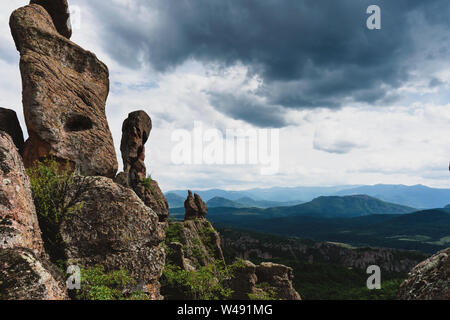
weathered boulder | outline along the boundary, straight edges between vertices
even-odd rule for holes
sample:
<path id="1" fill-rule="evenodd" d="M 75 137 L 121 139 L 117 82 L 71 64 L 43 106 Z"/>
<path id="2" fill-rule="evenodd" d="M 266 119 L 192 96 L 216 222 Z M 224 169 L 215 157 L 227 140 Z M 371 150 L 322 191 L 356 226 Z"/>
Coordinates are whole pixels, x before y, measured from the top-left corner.
<path id="1" fill-rule="evenodd" d="M 76 200 L 81 208 L 71 215 L 70 219 L 63 222 L 60 230 L 65 247 L 65 254 L 70 265 L 77 265 L 81 267 L 91 267 L 99 264 L 104 266 L 106 271 L 113 271 L 123 269 L 129 271 L 131 278 L 144 285 L 143 289 L 155 299 L 159 299 L 159 281 L 165 262 L 165 253 L 160 244 L 165 238 L 164 230 L 160 226 L 156 213 L 144 204 L 131 189 L 120 185 L 105 177 L 87 177 L 87 190 Z"/>
<path id="2" fill-rule="evenodd" d="M 300 296 L 293 287 L 292 282 L 294 276 L 292 268 L 282 265 L 266 262 L 268 263 L 263 263 L 256 268 L 256 275 L 258 279 L 258 283 L 263 283 L 268 284 L 270 288 L 274 291 L 279 299 L 286 300 L 301 300 Z"/>
<path id="3" fill-rule="evenodd" d="M 23 248 L 16 248 L 12 249 L 0 249 L 0 300 L 60 300 L 67 299 L 66 289 L 63 280 L 55 269 L 46 259 L 38 258 L 33 251 Z"/>
<path id="4" fill-rule="evenodd" d="M 124 168 L 124 172 L 119 174 L 116 178 L 116 182 L 121 183 L 122 185 L 131 187 L 144 202 L 148 206 L 156 212 L 159 218 L 160 222 L 167 222 L 169 214 L 169 207 L 166 199 L 157 182 L 151 178 L 147 178 L 147 174 L 145 162 L 145 145 L 149 138 L 152 127 L 152 123 L 151 119 L 145 111 L 137 111 L 129 114 L 128 118 L 124 122 L 122 128 L 121 150 Z"/>
<path id="5" fill-rule="evenodd" d="M 186 262 L 184 253 L 183 246 L 181 243 L 177 242 L 171 242 L 168 246 L 169 250 L 167 254 L 167 261 L 170 261 L 170 263 L 182 269 L 183 270 L 190 270 L 188 265 Z"/>
<path id="6" fill-rule="evenodd" d="M 112 138 L 105 114 L 105 105 L 109 90 L 109 70 L 94 54 L 83 49 L 58 33 L 50 15 L 41 5 L 33 4 L 18 9 L 11 14 L 10 25 L 12 34 L 21 57 L 20 66 L 22 77 L 24 113 L 30 139 L 25 143 L 24 158 L 25 166 L 29 167 L 36 161 L 50 156 L 64 162 L 68 161 L 83 174 L 104 176 L 113 178 L 117 172 L 118 166 Z"/>
<path id="7" fill-rule="evenodd" d="M 29 4 L 36 4 L 40 5 L 45 8 L 50 15 L 52 19 L 56 29 L 61 35 L 69 39 L 72 35 L 72 30 L 70 18 L 70 13 L 68 4 L 67 0 L 31 0 Z"/>
<path id="8" fill-rule="evenodd" d="M 20 154 L 23 154 L 24 145 L 24 141 L 23 132 L 20 125 L 16 112 L 10 109 L 0 108 L 0 130 L 5 132 L 11 136 L 13 140 L 15 145 L 18 149 Z"/>
<path id="9" fill-rule="evenodd" d="M 10 136 L 4 132 L 0 130 L 0 248 L 4 249 L 8 249 L 21 247 L 30 249 L 39 257 L 44 255 L 44 249 L 37 217 L 30 187 L 30 182 L 24 168 L 22 160 Z"/>
<path id="10" fill-rule="evenodd" d="M 256 274 L 256 265 L 249 261 L 243 261 L 242 265 L 234 269 L 234 273 L 232 278 L 227 282 L 227 286 L 233 291 L 231 298 L 233 300 L 250 300 L 250 294 L 257 294 L 256 285 L 258 280 Z"/>
<path id="11" fill-rule="evenodd" d="M 147 185 L 142 183 L 137 183 L 133 188 L 136 193 L 144 202 L 147 206 L 154 210 L 158 216 L 160 223 L 166 223 L 168 219 L 169 215 L 169 210 L 168 203 L 165 197 L 158 184 L 156 180 L 148 180 Z"/>
<path id="12" fill-rule="evenodd" d="M 0 300 L 7 299 L 43 300 L 48 299 L 66 299 L 67 295 L 63 281 L 50 263 L 45 252 L 31 191 L 29 179 L 27 175 L 21 158 L 10 136 L 4 132 L 0 130 Z"/>
<path id="13" fill-rule="evenodd" d="M 450 248 L 440 252 L 416 266 L 410 273 L 408 279 L 401 285 L 398 296 L 400 300 L 450 300 Z"/>
<path id="14" fill-rule="evenodd" d="M 206 217 L 208 210 L 208 209 L 206 204 L 198 194 L 193 195 L 192 191 L 188 190 L 188 197 L 184 204 L 185 208 L 185 221 L 197 219 L 202 219 Z"/>

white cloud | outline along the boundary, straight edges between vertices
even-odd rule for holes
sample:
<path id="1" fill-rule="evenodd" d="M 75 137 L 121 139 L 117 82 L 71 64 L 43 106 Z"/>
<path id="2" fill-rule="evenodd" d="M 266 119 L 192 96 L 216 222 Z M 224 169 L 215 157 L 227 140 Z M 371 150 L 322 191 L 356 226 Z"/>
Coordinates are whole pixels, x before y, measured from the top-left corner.
<path id="1" fill-rule="evenodd" d="M 177 129 L 192 129 L 195 121 L 201 121 L 207 126 L 224 130 L 228 128 L 253 128 L 250 124 L 230 118 L 227 112 L 219 112 L 211 103 L 210 91 L 232 93 L 237 97 L 256 98 L 255 93 L 263 85 L 258 76 L 249 76 L 245 66 L 239 65 L 223 70 L 219 70 L 192 60 L 164 75 L 147 68 L 136 70 L 121 66 L 99 46 L 97 15 L 91 12 L 85 0 L 74 1 L 82 10 L 81 30 L 74 30 L 73 40 L 85 48 L 92 51 L 109 66 L 111 77 L 111 91 L 107 104 L 107 113 L 119 158 L 120 152 L 121 126 L 128 113 L 140 109 L 147 111 L 152 117 L 154 126 L 147 148 L 147 169 L 160 183 L 164 191 L 177 188 L 189 188 L 201 189 L 217 187 L 229 189 L 243 189 L 249 187 L 390 183 L 401 184 L 421 184 L 450 187 L 450 180 L 448 176 L 448 161 L 450 157 L 450 137 L 447 133 L 450 127 L 450 97 L 447 92 L 450 81 L 450 66 L 446 64 L 437 69 L 431 65 L 424 69 L 428 72 L 425 80 L 419 72 L 414 81 L 394 92 L 403 96 L 396 105 L 377 107 L 354 105 L 338 110 L 288 110 L 286 117 L 290 125 L 280 130 L 280 172 L 273 176 L 261 176 L 258 166 L 178 166 L 171 163 L 171 133 Z M 18 112 L 25 129 L 21 107 L 21 89 L 18 56 L 11 38 L 8 23 L 11 11 L 29 1 L 3 1 L 0 5 L 0 69 L 2 73 L 0 80 L 0 106 L 13 108 Z M 433 77 L 443 82 L 439 86 L 431 88 L 427 85 Z M 134 2 L 115 0 L 125 7 Z"/>

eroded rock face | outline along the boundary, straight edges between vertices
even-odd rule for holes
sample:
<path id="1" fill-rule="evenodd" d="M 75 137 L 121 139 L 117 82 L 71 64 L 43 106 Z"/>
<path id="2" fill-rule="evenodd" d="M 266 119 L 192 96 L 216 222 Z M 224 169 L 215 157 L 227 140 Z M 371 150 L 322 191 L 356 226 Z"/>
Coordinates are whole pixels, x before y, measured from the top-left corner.
<path id="1" fill-rule="evenodd" d="M 201 219 L 206 217 L 208 210 L 208 209 L 206 204 L 198 194 L 193 195 L 192 191 L 188 190 L 188 197 L 186 201 L 185 202 L 185 221 L 196 219 Z"/>
<path id="2" fill-rule="evenodd" d="M 40 5 L 45 8 L 50 15 L 52 19 L 56 29 L 61 35 L 69 39 L 72 35 L 72 29 L 71 25 L 70 18 L 69 8 L 67 0 L 31 0 L 29 4 L 36 4 Z"/>
<path id="3" fill-rule="evenodd" d="M 300 296 L 293 287 L 292 282 L 294 276 L 292 268 L 282 265 L 271 263 L 263 263 L 256 267 L 256 274 L 259 283 L 267 283 L 276 293 L 278 298 L 285 300 L 301 300 Z"/>
<path id="4" fill-rule="evenodd" d="M 23 248 L 15 248 L 13 249 L 0 249 L 0 300 L 60 300 L 67 299 L 66 291 L 63 280 L 58 275 L 54 267 L 44 259 L 37 258 L 33 251 Z"/>
<path id="5" fill-rule="evenodd" d="M 124 172 L 119 174 L 115 181 L 123 185 L 131 187 L 147 206 L 154 210 L 162 223 L 167 222 L 169 214 L 169 207 L 166 199 L 157 182 L 151 179 L 147 179 L 147 173 L 145 163 L 145 145 L 149 138 L 152 127 L 152 123 L 151 119 L 145 111 L 137 111 L 129 114 L 128 118 L 123 122 L 122 132 L 121 151 L 123 160 Z M 147 181 L 144 183 L 144 178 Z"/>
<path id="6" fill-rule="evenodd" d="M 0 130 L 5 132 L 11 136 L 13 140 L 21 155 L 23 154 L 24 145 L 24 141 L 23 132 L 20 125 L 16 112 L 10 109 L 0 108 Z"/>
<path id="7" fill-rule="evenodd" d="M 30 187 L 30 183 L 21 158 L 10 136 L 4 132 L 0 130 L 0 300 L 15 300 L 19 299 L 29 300 L 66 299 L 67 295 L 64 283 L 54 268 L 50 263 L 44 249 L 43 243 Z"/>
<path id="8" fill-rule="evenodd" d="M 21 247 L 30 249 L 38 256 L 44 255 L 44 249 L 37 217 L 30 187 L 29 179 L 25 171 L 22 160 L 10 136 L 4 132 L 0 130 L 0 248 L 5 249 L 9 249 Z"/>
<path id="9" fill-rule="evenodd" d="M 85 175 L 114 177 L 118 167 L 114 146 L 105 113 L 105 104 L 109 91 L 109 73 L 106 65 L 99 61 L 94 54 L 83 49 L 58 33 L 50 15 L 41 5 L 34 4 L 17 9 L 11 16 L 10 23 L 12 34 L 21 57 L 20 66 L 22 76 L 24 113 L 30 139 L 25 143 L 24 158 L 25 166 L 29 167 L 37 160 L 51 156 L 61 161 L 68 161 Z"/>
<path id="10" fill-rule="evenodd" d="M 137 111 L 130 114 L 123 124 L 122 131 L 121 151 L 124 165 L 124 171 L 129 177 L 130 184 L 137 182 L 147 177 L 146 175 L 145 156 L 145 145 L 149 138 L 152 127 L 152 123 L 151 119 L 145 111 Z"/>
<path id="11" fill-rule="evenodd" d="M 233 292 L 231 299 L 234 300 L 250 300 L 249 294 L 257 294 L 256 285 L 258 280 L 256 274 L 256 265 L 249 261 L 244 261 L 242 266 L 236 269 L 233 278 L 228 281 L 228 286 Z"/>
<path id="12" fill-rule="evenodd" d="M 156 180 L 152 180 L 148 182 L 150 186 L 146 186 L 141 183 L 136 184 L 133 188 L 136 193 L 144 202 L 147 206 L 154 210 L 158 216 L 160 223 L 166 223 L 168 219 L 169 215 L 169 210 L 168 203 L 165 197 L 158 184 Z"/>
<path id="13" fill-rule="evenodd" d="M 123 269 L 128 270 L 130 274 L 138 283 L 142 283 L 145 291 L 151 294 L 154 299 L 159 299 L 159 281 L 165 262 L 165 253 L 160 244 L 165 238 L 164 230 L 160 227 L 156 213 L 144 204 L 131 189 L 115 183 L 110 179 L 103 177 L 88 177 L 89 186 L 87 191 L 78 200 L 82 205 L 80 210 L 72 215 L 71 219 L 63 223 L 61 227 L 61 233 L 65 246 L 65 251 L 69 264 L 85 267 L 90 267 L 100 264 L 104 266 L 106 271 L 111 271 Z"/>
<path id="14" fill-rule="evenodd" d="M 400 287 L 398 298 L 401 300 L 450 300 L 450 248 L 440 252 L 416 266 L 410 273 L 408 278 Z"/>

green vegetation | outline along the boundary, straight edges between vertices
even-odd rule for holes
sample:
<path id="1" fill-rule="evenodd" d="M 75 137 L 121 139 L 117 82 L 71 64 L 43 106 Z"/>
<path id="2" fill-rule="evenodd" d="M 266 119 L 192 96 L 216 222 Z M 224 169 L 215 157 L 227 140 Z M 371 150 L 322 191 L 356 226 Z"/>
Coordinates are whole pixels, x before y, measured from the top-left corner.
<path id="1" fill-rule="evenodd" d="M 53 159 L 48 159 L 42 162 L 36 162 L 32 168 L 27 169 L 27 173 L 30 178 L 32 192 L 43 240 L 45 247 L 53 262 L 57 262 L 64 259 L 63 241 L 60 234 L 59 229 L 62 223 L 68 219 L 76 212 L 81 209 L 82 205 L 80 199 L 84 192 L 88 190 L 89 184 L 86 178 L 78 175 L 71 169 L 69 163 L 62 165 Z"/>
<path id="2" fill-rule="evenodd" d="M 227 279 L 231 276 L 228 268 L 222 260 L 208 266 L 200 267 L 194 271 L 187 271 L 175 266 L 169 264 L 165 267 L 161 281 L 162 288 L 161 289 L 162 294 L 169 300 L 224 300 L 231 296 L 232 291 L 226 288 L 224 284 Z"/>
<path id="3" fill-rule="evenodd" d="M 407 277 L 406 273 L 396 273 L 382 272 L 382 290 L 367 290 L 366 283 L 369 276 L 365 270 L 343 266 L 341 262 L 341 255 L 339 249 L 327 251 L 316 249 L 316 243 L 310 240 L 296 239 L 255 232 L 243 231 L 228 228 L 219 230 L 228 245 L 223 248 L 226 261 L 231 261 L 245 250 L 248 254 L 251 261 L 257 265 L 266 260 L 256 253 L 266 253 L 273 257 L 269 261 L 292 267 L 295 275 L 293 282 L 294 288 L 301 294 L 303 299 L 308 300 L 386 300 L 395 299 L 400 285 Z M 394 251 L 393 256 L 393 261 L 399 261 L 406 259 L 420 261 L 424 260 L 426 255 L 417 252 L 403 251 Z M 356 248 L 340 243 L 335 245 L 352 251 L 356 254 L 364 255 L 369 248 Z M 257 295 L 250 298 L 263 298 Z M 310 256 L 314 262 L 309 262 Z"/>
<path id="4" fill-rule="evenodd" d="M 311 263 L 288 260 L 276 260 L 276 262 L 284 264 L 293 268 L 295 276 L 293 283 L 294 287 L 302 296 L 303 300 L 395 300 L 400 285 L 406 278 L 407 274 L 382 272 L 382 290 L 367 290 L 366 283 L 368 276 L 363 270 L 348 268 L 334 264 L 318 263 Z"/>
<path id="5" fill-rule="evenodd" d="M 215 256 L 216 252 L 215 252 L 216 232 L 209 224 L 208 225 L 204 227 L 199 230 L 199 234 L 201 238 L 201 240 L 207 249 L 209 254 L 212 256 Z"/>
<path id="6" fill-rule="evenodd" d="M 165 242 L 167 245 L 173 242 L 181 242 L 181 238 L 183 233 L 183 223 L 181 222 L 175 222 L 174 223 L 172 219 L 169 222 L 169 226 L 167 230 L 166 231 L 166 238 Z"/>
<path id="7" fill-rule="evenodd" d="M 76 300 L 148 300 L 149 298 L 146 294 L 141 291 L 134 289 L 136 285 L 136 281 L 130 277 L 127 271 L 122 270 L 106 273 L 103 266 L 99 265 L 88 269 L 81 269 L 81 290 L 77 290 L 75 296 Z"/>
<path id="8" fill-rule="evenodd" d="M 143 179 L 140 181 L 141 185 L 142 185 L 148 190 L 153 193 L 153 188 L 152 184 L 153 180 L 151 177 L 151 175 L 147 176 L 149 177 Z"/>
<path id="9" fill-rule="evenodd" d="M 271 288 L 269 284 L 265 283 L 261 283 L 256 285 L 256 289 L 258 290 L 258 293 L 248 295 L 250 300 L 270 301 L 277 300 L 278 300 L 278 298 L 276 292 Z"/>
<path id="10" fill-rule="evenodd" d="M 427 210 L 410 214 L 398 215 L 375 215 L 353 218 L 321 218 L 306 216 L 297 216 L 270 218 L 261 215 L 257 209 L 210 208 L 208 216 L 216 228 L 236 228 L 271 234 L 311 239 L 315 241 L 326 241 L 344 243 L 358 247 L 365 247 L 370 246 L 418 251 L 433 254 L 448 247 L 450 222 L 450 212 L 442 209 Z M 246 210 L 245 215 L 242 211 Z"/>

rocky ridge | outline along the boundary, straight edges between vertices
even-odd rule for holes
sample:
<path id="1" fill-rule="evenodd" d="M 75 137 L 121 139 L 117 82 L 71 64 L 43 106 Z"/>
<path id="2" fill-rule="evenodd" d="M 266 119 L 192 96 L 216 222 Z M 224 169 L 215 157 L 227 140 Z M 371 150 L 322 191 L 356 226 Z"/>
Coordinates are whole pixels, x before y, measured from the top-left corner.
<path id="1" fill-rule="evenodd" d="M 422 262 L 412 269 L 407 280 L 400 287 L 398 298 L 401 300 L 450 300 L 450 248 L 442 251 Z"/>
<path id="2" fill-rule="evenodd" d="M 216 264 L 220 262 L 225 263 L 220 235 L 206 218 L 208 208 L 200 196 L 189 191 L 185 206 L 185 218 L 183 222 L 170 222 L 169 228 L 176 231 L 175 239 L 165 239 L 169 248 L 168 263 L 175 265 L 183 270 L 194 272 L 200 268 Z M 257 266 L 249 261 L 241 261 L 232 266 L 234 274 L 225 281 L 225 286 L 233 291 L 229 299 L 239 300 L 264 299 L 301 300 L 300 296 L 293 287 L 292 281 L 294 277 L 292 268 L 277 264 L 269 263 L 263 263 Z"/>

